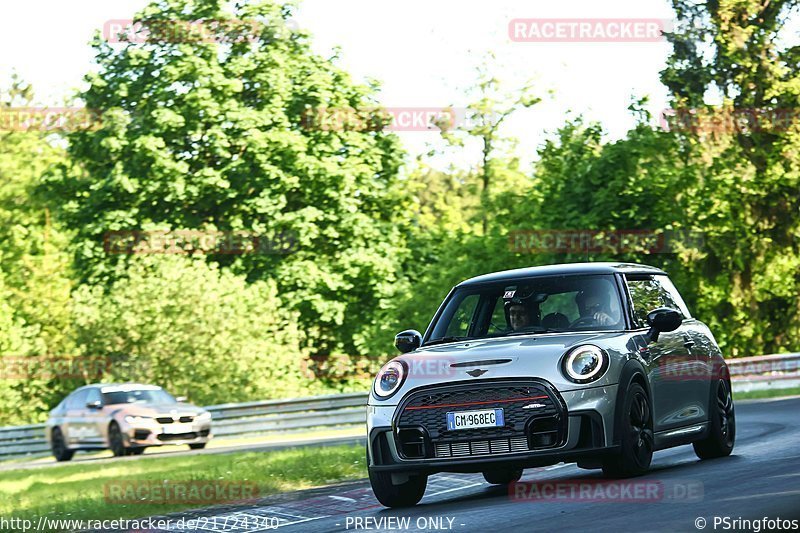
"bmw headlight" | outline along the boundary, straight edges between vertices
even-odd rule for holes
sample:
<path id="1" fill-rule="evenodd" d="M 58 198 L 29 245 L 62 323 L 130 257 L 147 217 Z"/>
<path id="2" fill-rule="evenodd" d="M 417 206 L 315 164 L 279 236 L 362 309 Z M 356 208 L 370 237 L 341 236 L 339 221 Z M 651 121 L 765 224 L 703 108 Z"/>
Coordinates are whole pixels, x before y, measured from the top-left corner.
<path id="1" fill-rule="evenodd" d="M 601 349 L 593 345 L 583 345 L 570 350 L 565 356 L 563 360 L 563 370 L 567 378 L 576 383 L 587 383 L 595 381 L 603 375 L 608 367 L 609 359 L 607 354 Z"/>
<path id="2" fill-rule="evenodd" d="M 126 415 L 125 420 L 128 424 L 135 425 L 139 425 L 146 424 L 152 422 L 153 418 L 149 417 Z"/>
<path id="3" fill-rule="evenodd" d="M 407 374 L 405 365 L 398 361 L 391 361 L 383 366 L 378 373 L 373 386 L 373 390 L 376 396 L 381 399 L 386 399 L 393 395 L 401 386 Z"/>
<path id="4" fill-rule="evenodd" d="M 207 411 L 205 411 L 195 417 L 195 421 L 199 422 L 203 422 L 210 421 L 211 419 L 211 413 Z"/>

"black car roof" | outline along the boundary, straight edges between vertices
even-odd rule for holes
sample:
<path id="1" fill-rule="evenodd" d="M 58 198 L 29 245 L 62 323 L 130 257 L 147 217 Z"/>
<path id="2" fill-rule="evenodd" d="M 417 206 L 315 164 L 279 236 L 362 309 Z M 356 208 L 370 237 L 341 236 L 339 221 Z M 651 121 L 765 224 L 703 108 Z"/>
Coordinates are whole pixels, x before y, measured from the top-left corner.
<path id="1" fill-rule="evenodd" d="M 495 272 L 474 277 L 461 282 L 458 286 L 462 286 L 480 283 L 545 276 L 559 275 L 592 274 L 612 274 L 616 273 L 631 274 L 666 274 L 663 270 L 646 265 L 631 263 L 600 262 L 592 263 L 572 263 L 548 265 L 531 267 Z"/>

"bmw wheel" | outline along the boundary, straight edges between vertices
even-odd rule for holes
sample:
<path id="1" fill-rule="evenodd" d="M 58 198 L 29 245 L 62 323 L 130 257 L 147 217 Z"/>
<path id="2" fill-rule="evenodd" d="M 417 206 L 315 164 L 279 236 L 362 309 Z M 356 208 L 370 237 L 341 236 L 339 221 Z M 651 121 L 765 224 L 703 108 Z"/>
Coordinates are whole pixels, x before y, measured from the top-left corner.
<path id="1" fill-rule="evenodd" d="M 67 446 L 61 430 L 57 427 L 53 429 L 51 436 L 51 447 L 52 453 L 56 460 L 60 462 L 71 460 L 74 454 L 74 450 L 70 450 Z"/>
<path id="2" fill-rule="evenodd" d="M 735 413 L 731 390 L 727 381 L 722 379 L 717 382 L 709 410 L 709 435 L 705 439 L 692 443 L 696 454 L 701 459 L 708 459 L 728 456 L 732 452 L 735 441 Z"/>
<path id="3" fill-rule="evenodd" d="M 605 459 L 602 466 L 604 474 L 608 477 L 622 478 L 643 474 L 648 470 L 651 462 L 655 444 L 650 403 L 646 391 L 637 383 L 631 383 L 625 396 L 621 419 L 617 421 L 617 429 L 621 436 L 621 454 Z"/>
<path id="4" fill-rule="evenodd" d="M 117 422 L 112 422 L 109 427 L 109 444 L 113 455 L 118 457 L 126 455 L 126 449 L 124 445 L 122 434 Z"/>

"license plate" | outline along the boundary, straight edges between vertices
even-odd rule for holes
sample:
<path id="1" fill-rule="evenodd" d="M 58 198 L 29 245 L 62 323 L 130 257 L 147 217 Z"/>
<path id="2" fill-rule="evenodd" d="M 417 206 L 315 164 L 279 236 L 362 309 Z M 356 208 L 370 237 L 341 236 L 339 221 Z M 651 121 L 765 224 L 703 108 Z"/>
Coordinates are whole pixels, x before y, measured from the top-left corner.
<path id="1" fill-rule="evenodd" d="M 163 426 L 163 432 L 166 434 L 177 434 L 188 433 L 192 431 L 192 427 L 191 424 L 171 424 Z"/>
<path id="2" fill-rule="evenodd" d="M 448 430 L 455 430 L 479 428 L 490 427 L 500 427 L 504 426 L 504 418 L 503 409 L 494 409 L 490 410 L 465 411 L 457 412 L 447 412 L 447 426 Z"/>

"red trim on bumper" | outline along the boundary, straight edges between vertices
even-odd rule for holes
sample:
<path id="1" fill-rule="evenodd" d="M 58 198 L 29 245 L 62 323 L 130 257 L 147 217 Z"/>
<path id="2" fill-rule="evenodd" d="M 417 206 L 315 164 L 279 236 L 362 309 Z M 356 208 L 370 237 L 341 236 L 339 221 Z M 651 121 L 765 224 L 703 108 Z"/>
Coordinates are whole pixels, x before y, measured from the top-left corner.
<path id="1" fill-rule="evenodd" d="M 479 405 L 501 403 L 542 399 L 548 399 L 548 396 L 544 395 L 542 396 L 517 398 L 501 400 L 472 402 L 452 404 L 444 404 L 428 406 L 406 407 L 405 410 L 417 410 L 438 408 L 447 407 L 458 407 L 474 405 Z"/>

